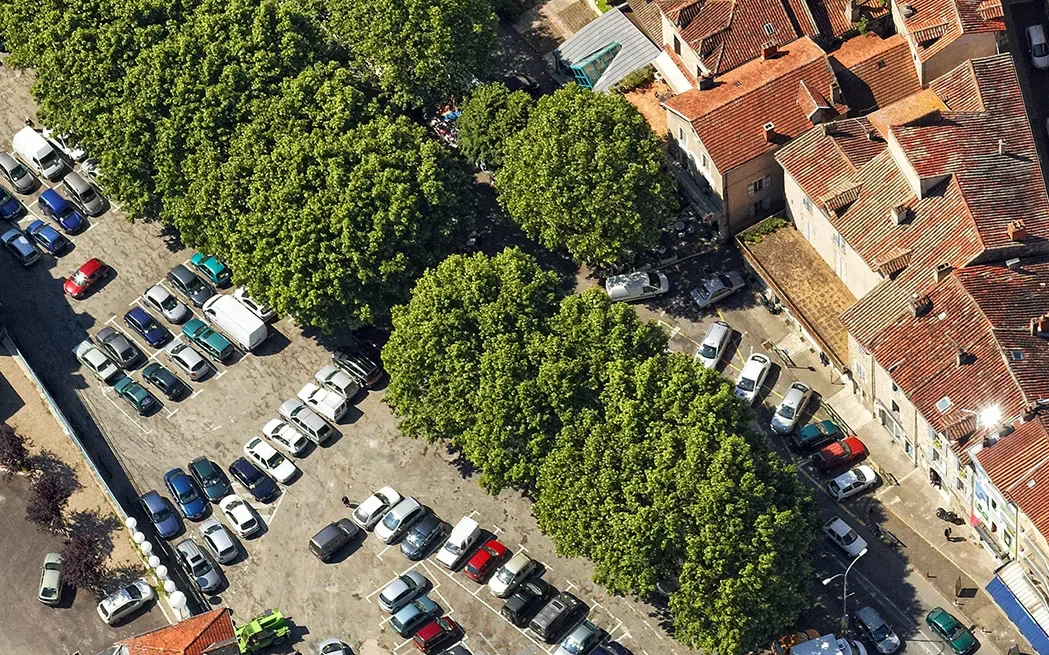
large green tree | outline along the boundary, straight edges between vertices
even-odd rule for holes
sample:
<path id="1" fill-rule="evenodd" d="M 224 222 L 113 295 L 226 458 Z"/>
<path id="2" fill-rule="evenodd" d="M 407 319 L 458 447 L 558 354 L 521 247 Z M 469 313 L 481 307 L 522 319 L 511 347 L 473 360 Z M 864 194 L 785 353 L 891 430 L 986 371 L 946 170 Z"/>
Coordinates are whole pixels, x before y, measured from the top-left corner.
<path id="1" fill-rule="evenodd" d="M 507 139 L 526 127 L 528 114 L 533 103 L 531 97 L 524 91 L 511 92 L 503 83 L 496 82 L 481 85 L 473 89 L 461 107 L 461 114 L 457 122 L 460 149 L 472 162 L 485 164 L 494 169 L 502 166 L 504 149 Z"/>
<path id="2" fill-rule="evenodd" d="M 572 83 L 541 99 L 530 113 L 526 127 L 506 141 L 503 163 L 496 180 L 501 204 L 529 235 L 548 247 L 566 250 L 574 259 L 594 264 L 608 264 L 655 243 L 661 225 L 665 223 L 673 205 L 673 180 L 664 167 L 664 159 L 659 143 L 642 115 L 620 95 L 593 93 Z"/>

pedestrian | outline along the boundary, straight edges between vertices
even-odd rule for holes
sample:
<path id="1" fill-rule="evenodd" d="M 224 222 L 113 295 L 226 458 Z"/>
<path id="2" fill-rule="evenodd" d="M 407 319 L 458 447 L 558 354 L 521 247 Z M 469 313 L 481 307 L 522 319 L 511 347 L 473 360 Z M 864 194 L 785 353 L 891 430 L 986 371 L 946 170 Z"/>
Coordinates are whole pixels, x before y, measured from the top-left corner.
<path id="1" fill-rule="evenodd" d="M 347 496 L 343 496 L 341 499 L 342 503 L 348 508 L 349 508 L 351 503 L 350 502 L 349 498 Z"/>
<path id="2" fill-rule="evenodd" d="M 34 127 L 34 123 L 30 117 L 26 117 L 24 121 L 25 125 L 29 127 Z"/>
<path id="3" fill-rule="evenodd" d="M 948 527 L 944 530 L 944 535 L 947 541 L 950 542 L 951 540 L 952 528 Z"/>

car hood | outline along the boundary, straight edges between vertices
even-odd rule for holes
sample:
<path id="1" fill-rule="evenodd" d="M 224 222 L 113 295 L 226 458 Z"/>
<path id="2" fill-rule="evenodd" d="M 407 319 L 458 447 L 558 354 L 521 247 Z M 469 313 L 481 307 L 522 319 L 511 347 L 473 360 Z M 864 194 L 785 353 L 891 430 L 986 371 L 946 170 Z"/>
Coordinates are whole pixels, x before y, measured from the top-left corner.
<path id="1" fill-rule="evenodd" d="M 64 230 L 68 231 L 75 231 L 81 227 L 84 219 L 75 211 L 70 211 L 60 216 L 57 216 L 56 219 Z"/>
<path id="2" fill-rule="evenodd" d="M 772 418 L 770 424 L 773 430 L 779 432 L 784 432 L 788 431 L 793 421 L 790 419 L 786 419 L 776 412 Z"/>
<path id="3" fill-rule="evenodd" d="M 9 197 L 7 201 L 0 205 L 0 214 L 3 218 L 8 219 L 15 217 L 20 212 L 20 204 L 18 200 L 13 197 Z"/>
<path id="4" fill-rule="evenodd" d="M 208 504 L 203 498 L 199 498 L 186 504 L 183 507 L 186 513 L 192 516 L 199 516 L 203 515 L 207 508 Z"/>

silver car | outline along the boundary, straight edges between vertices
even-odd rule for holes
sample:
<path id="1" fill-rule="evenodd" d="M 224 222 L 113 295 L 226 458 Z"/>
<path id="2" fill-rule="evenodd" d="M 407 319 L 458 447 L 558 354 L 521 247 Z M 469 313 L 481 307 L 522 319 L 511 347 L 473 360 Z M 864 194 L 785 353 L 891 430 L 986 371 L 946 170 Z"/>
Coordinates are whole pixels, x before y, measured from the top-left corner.
<path id="1" fill-rule="evenodd" d="M 16 160 L 12 154 L 8 152 L 0 152 L 0 175 L 9 182 L 16 192 L 24 195 L 33 192 L 40 183 L 25 166 Z"/>
<path id="2" fill-rule="evenodd" d="M 379 606 L 388 613 L 392 614 L 422 593 L 428 588 L 429 581 L 421 574 L 415 571 L 410 571 L 388 584 L 380 593 L 377 599 Z"/>
<path id="3" fill-rule="evenodd" d="M 144 579 L 140 578 L 129 585 L 104 598 L 97 606 L 97 612 L 100 618 L 108 625 L 114 625 L 155 598 L 155 593 L 151 585 Z"/>
<path id="4" fill-rule="evenodd" d="M 320 386 L 324 388 L 340 394 L 348 400 L 352 400 L 361 390 L 359 383 L 345 371 L 331 364 L 324 366 L 315 373 L 315 379 Z"/>
<path id="5" fill-rule="evenodd" d="M 189 308 L 161 285 L 155 285 L 145 291 L 143 298 L 146 304 L 162 314 L 168 321 L 178 324 L 188 319 L 191 314 Z"/>
<path id="6" fill-rule="evenodd" d="M 59 553 L 51 552 L 45 556 L 41 571 L 41 576 L 37 599 L 42 603 L 53 606 L 60 602 L 63 587 L 62 576 L 62 558 Z"/>
<path id="7" fill-rule="evenodd" d="M 770 426 L 773 432 L 780 434 L 790 434 L 795 428 L 801 416 L 813 393 L 812 388 L 801 382 L 793 382 L 787 391 L 772 418 Z"/>
<path id="8" fill-rule="evenodd" d="M 139 351 L 123 333 L 112 327 L 106 326 L 96 334 L 95 340 L 104 353 L 125 370 L 131 369 L 139 357 Z"/>
<path id="9" fill-rule="evenodd" d="M 201 523 L 199 529 L 200 535 L 205 545 L 219 563 L 226 564 L 237 558 L 239 551 L 237 545 L 227 529 L 217 519 L 213 518 Z"/>
<path id="10" fill-rule="evenodd" d="M 298 456 L 307 448 L 309 441 L 304 434 L 303 434 L 288 423 L 279 419 L 272 419 L 267 422 L 263 428 L 263 433 L 267 438 L 276 443 L 291 455 Z"/>
<path id="11" fill-rule="evenodd" d="M 192 578 L 202 592 L 209 593 L 216 591 L 221 585 L 223 580 L 222 575 L 218 568 L 192 539 L 185 539 L 175 546 L 176 555 L 188 576 Z"/>
<path id="12" fill-rule="evenodd" d="M 205 301 L 215 295 L 215 290 L 205 282 L 197 275 L 185 266 L 180 264 L 171 269 L 167 275 L 167 280 L 175 290 L 186 298 L 196 307 L 201 307 Z"/>
<path id="13" fill-rule="evenodd" d="M 701 282 L 699 286 L 691 290 L 690 294 L 694 302 L 701 308 L 706 308 L 731 295 L 744 287 L 745 282 L 741 272 L 736 270 L 730 270 L 713 278 Z"/>
<path id="14" fill-rule="evenodd" d="M 206 375 L 210 368 L 204 358 L 186 343 L 176 338 L 165 348 L 165 352 L 172 363 L 182 370 L 194 381 L 198 381 Z"/>
<path id="15" fill-rule="evenodd" d="M 289 399 L 280 406 L 278 411 L 280 416 L 305 435 L 316 444 L 321 445 L 334 435 L 334 431 L 328 423 L 299 399 Z"/>

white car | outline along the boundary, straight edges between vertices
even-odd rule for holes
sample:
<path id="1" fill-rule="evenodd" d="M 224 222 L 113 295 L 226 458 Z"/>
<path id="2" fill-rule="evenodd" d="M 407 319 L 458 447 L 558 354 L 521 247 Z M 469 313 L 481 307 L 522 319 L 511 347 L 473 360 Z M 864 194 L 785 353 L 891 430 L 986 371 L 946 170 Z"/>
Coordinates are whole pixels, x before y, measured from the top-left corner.
<path id="1" fill-rule="evenodd" d="M 288 484 L 299 472 L 296 466 L 274 448 L 257 436 L 246 443 L 243 450 L 246 456 L 281 483 Z"/>
<path id="2" fill-rule="evenodd" d="M 705 308 L 714 304 L 741 289 L 746 285 L 741 272 L 736 270 L 731 270 L 705 281 L 697 287 L 691 290 L 690 294 L 695 303 L 701 308 Z"/>
<path id="3" fill-rule="evenodd" d="M 147 306 L 162 314 L 168 321 L 178 324 L 188 319 L 191 313 L 188 307 L 162 286 L 155 285 L 144 292 L 143 299 Z"/>
<path id="4" fill-rule="evenodd" d="M 384 543 L 389 544 L 394 542 L 418 521 L 427 511 L 418 501 L 411 497 L 405 497 L 385 514 L 381 522 L 376 524 L 374 530 L 375 535 Z"/>
<path id="5" fill-rule="evenodd" d="M 247 537 L 261 530 L 261 523 L 250 506 L 236 494 L 230 494 L 222 499 L 219 503 L 219 507 L 234 530 L 242 537 Z"/>
<path id="6" fill-rule="evenodd" d="M 878 482 L 878 476 L 870 466 L 860 465 L 838 476 L 826 484 L 827 491 L 836 501 L 840 501 L 860 493 L 875 486 Z"/>
<path id="7" fill-rule="evenodd" d="M 59 150 L 75 162 L 80 162 L 86 159 L 87 153 L 70 135 L 61 135 L 54 133 L 51 129 L 44 127 L 41 131 L 42 136 L 51 142 L 53 146 Z"/>
<path id="8" fill-rule="evenodd" d="M 208 549 L 218 562 L 222 564 L 227 564 L 235 559 L 238 554 L 238 547 L 227 529 L 214 517 L 200 524 L 199 529 L 200 537 Z"/>
<path id="9" fill-rule="evenodd" d="M 767 356 L 760 353 L 754 353 L 749 357 L 740 374 L 735 389 L 735 395 L 746 400 L 748 404 L 753 404 L 766 378 L 771 367 L 771 363 Z"/>
<path id="10" fill-rule="evenodd" d="M 867 543 L 850 527 L 841 518 L 835 517 L 826 522 L 823 527 L 823 531 L 830 539 L 836 545 L 852 557 L 856 557 L 867 548 Z"/>
<path id="11" fill-rule="evenodd" d="M 331 390 L 341 395 L 348 400 L 354 398 L 360 392 L 361 388 L 359 384 L 356 380 L 343 370 L 331 364 L 324 366 L 315 373 L 315 379 L 319 385 L 326 389 Z"/>
<path id="12" fill-rule="evenodd" d="M 305 450 L 309 442 L 305 435 L 286 422 L 279 419 L 272 419 L 263 426 L 263 433 L 267 438 L 281 446 L 285 451 L 294 456 L 298 456 Z"/>
<path id="13" fill-rule="evenodd" d="M 96 376 L 100 381 L 107 382 L 121 374 L 120 368 L 115 364 L 99 349 L 89 340 L 84 340 L 76 346 L 74 353 L 78 360 Z"/>
<path id="14" fill-rule="evenodd" d="M 801 416 L 813 393 L 812 388 L 801 382 L 796 381 L 792 383 L 783 398 L 772 418 L 770 426 L 773 432 L 780 434 L 790 434 L 795 428 Z"/>
<path id="15" fill-rule="evenodd" d="M 262 321 L 267 322 L 275 316 L 274 310 L 267 305 L 257 302 L 249 296 L 244 288 L 238 287 L 233 294 L 234 298 L 238 301 Z"/>
<path id="16" fill-rule="evenodd" d="M 338 392 L 322 388 L 312 383 L 306 383 L 298 393 L 297 397 L 310 408 L 329 421 L 336 423 L 345 415 L 348 407 L 347 398 Z"/>
<path id="17" fill-rule="evenodd" d="M 519 585 L 536 571 L 538 567 L 538 563 L 523 553 L 518 553 L 495 572 L 488 583 L 490 593 L 497 598 L 504 598 L 510 595 Z"/>
<path id="18" fill-rule="evenodd" d="M 356 508 L 351 516 L 352 521 L 365 530 L 371 530 L 384 514 L 391 508 L 402 500 L 402 496 L 391 487 L 387 486 L 377 491 L 364 501 Z"/>
<path id="19" fill-rule="evenodd" d="M 732 329 L 728 324 L 722 321 L 717 321 L 712 324 L 695 352 L 694 357 L 700 361 L 704 368 L 711 369 L 715 368 L 721 360 L 724 354 L 726 346 L 732 334 Z"/>
<path id="20" fill-rule="evenodd" d="M 170 361 L 188 375 L 192 381 L 197 381 L 204 377 L 210 369 L 209 365 L 199 353 L 177 337 L 164 349 Z"/>
<path id="21" fill-rule="evenodd" d="M 155 594 L 151 585 L 145 579 L 141 578 L 103 599 L 97 606 L 97 612 L 100 618 L 108 625 L 114 625 L 155 598 Z"/>

